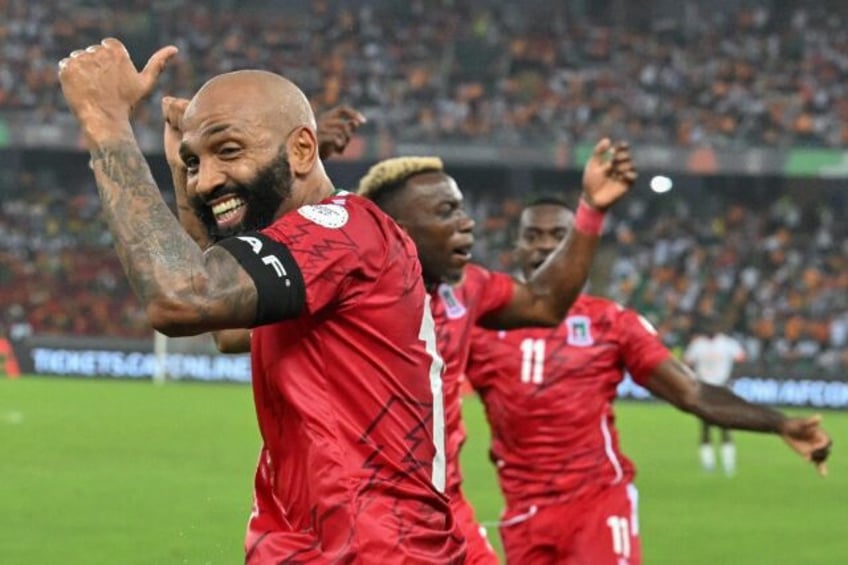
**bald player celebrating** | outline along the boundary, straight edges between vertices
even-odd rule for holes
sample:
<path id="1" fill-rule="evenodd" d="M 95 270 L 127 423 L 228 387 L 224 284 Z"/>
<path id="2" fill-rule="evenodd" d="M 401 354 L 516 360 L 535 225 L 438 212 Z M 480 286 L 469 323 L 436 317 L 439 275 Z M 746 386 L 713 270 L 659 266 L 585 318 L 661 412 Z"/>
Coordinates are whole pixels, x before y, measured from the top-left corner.
<path id="1" fill-rule="evenodd" d="M 155 329 L 170 335 L 187 335 L 231 328 L 253 328 L 252 359 L 254 398 L 263 443 L 255 480 L 255 501 L 246 539 L 246 563 L 463 563 L 465 548 L 445 497 L 445 455 L 441 373 L 430 306 L 413 243 L 369 201 L 335 190 L 321 163 L 312 112 L 302 91 L 280 76 L 258 71 L 233 72 L 212 79 L 197 93 L 185 111 L 179 153 L 186 168 L 187 194 L 219 237 L 204 253 L 183 229 L 163 201 L 132 132 L 129 114 L 150 91 L 176 47 L 162 48 L 139 73 L 121 42 L 108 38 L 59 62 L 59 77 L 63 92 L 87 139 L 105 217 L 126 272 Z"/>
<path id="2" fill-rule="evenodd" d="M 183 131 L 183 118 L 191 100 L 165 96 L 161 103 L 164 120 L 164 151 L 172 176 L 178 217 L 183 227 L 204 251 L 223 237 L 214 216 L 208 212 L 208 207 L 203 199 L 197 197 L 190 199 L 187 194 L 187 168 L 180 154 Z M 340 105 L 318 116 L 316 133 L 320 159 L 325 160 L 333 155 L 343 153 L 353 134 L 366 121 L 364 116 L 348 106 Z M 219 350 L 224 353 L 244 353 L 250 351 L 250 331 L 245 329 L 228 329 L 211 332 Z M 250 218 L 242 217 L 241 223 L 229 227 L 229 232 L 233 234 L 249 229 Z"/>

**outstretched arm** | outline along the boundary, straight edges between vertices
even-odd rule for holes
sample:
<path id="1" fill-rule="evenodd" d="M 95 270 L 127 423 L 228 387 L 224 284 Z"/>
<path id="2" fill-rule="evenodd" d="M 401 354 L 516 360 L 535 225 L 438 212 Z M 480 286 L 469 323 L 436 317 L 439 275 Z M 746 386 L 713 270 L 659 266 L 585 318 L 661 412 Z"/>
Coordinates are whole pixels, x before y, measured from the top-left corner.
<path id="1" fill-rule="evenodd" d="M 512 300 L 505 308 L 484 318 L 481 323 L 485 328 L 504 329 L 534 325 L 554 326 L 560 323 L 586 283 L 600 238 L 604 213 L 627 192 L 637 178 L 637 172 L 631 158 L 628 145 L 624 143 L 612 144 L 607 138 L 597 144 L 584 169 L 582 194 L 575 218 L 575 227 L 526 283 L 516 282 Z"/>
<path id="2" fill-rule="evenodd" d="M 710 423 L 726 428 L 778 434 L 801 456 L 814 464 L 822 475 L 826 474 L 826 461 L 832 443 L 827 433 L 820 427 L 821 417 L 791 418 L 773 409 L 751 404 L 725 388 L 698 382 L 690 368 L 676 359 L 670 358 L 658 366 L 651 375 L 646 386 L 653 394 L 669 402 L 680 409 L 700 417 Z"/>
<path id="3" fill-rule="evenodd" d="M 168 335 L 187 335 L 231 327 L 247 327 L 254 323 L 257 310 L 257 292 L 253 280 L 229 252 L 213 246 L 205 254 L 180 225 L 163 201 L 133 134 L 129 118 L 132 108 L 152 90 L 168 59 L 176 53 L 176 47 L 166 47 L 154 54 L 140 73 L 136 70 L 124 46 L 118 40 L 110 38 L 97 45 L 73 53 L 59 64 L 59 79 L 69 106 L 79 121 L 88 142 L 105 218 L 115 241 L 116 249 L 133 288 L 145 307 L 149 318 L 156 329 Z"/>

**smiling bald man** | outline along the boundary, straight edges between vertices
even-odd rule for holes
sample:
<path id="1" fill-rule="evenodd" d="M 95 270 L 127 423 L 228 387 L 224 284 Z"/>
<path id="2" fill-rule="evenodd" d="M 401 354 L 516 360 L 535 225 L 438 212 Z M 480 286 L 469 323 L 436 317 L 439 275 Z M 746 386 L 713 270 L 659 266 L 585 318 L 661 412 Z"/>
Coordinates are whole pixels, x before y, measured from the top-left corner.
<path id="1" fill-rule="evenodd" d="M 244 71 L 215 77 L 199 91 L 184 112 L 181 139 L 166 136 L 166 143 L 178 143 L 186 181 L 186 194 L 215 242 L 203 253 L 163 202 L 130 127 L 130 110 L 154 88 L 156 79 L 177 49 L 169 46 L 155 53 L 141 73 L 135 69 L 122 43 L 108 38 L 59 62 L 59 78 L 66 98 L 87 139 L 104 213 L 126 272 L 154 327 L 167 335 L 189 335 L 230 328 L 253 328 L 251 343 L 254 397 L 263 444 L 255 480 L 255 501 L 246 539 L 246 563 L 462 563 L 466 547 L 445 498 L 444 410 L 441 377 L 443 363 L 436 350 L 433 322 L 414 243 L 384 214 L 369 201 L 334 189 L 321 164 L 313 114 L 303 93 L 283 77 L 259 71 Z"/>

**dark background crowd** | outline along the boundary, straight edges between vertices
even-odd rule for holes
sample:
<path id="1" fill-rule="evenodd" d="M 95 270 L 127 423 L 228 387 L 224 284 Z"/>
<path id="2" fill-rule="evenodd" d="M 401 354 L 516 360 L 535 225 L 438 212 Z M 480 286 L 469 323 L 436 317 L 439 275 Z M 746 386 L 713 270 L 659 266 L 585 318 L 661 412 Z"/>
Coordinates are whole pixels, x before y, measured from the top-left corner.
<path id="1" fill-rule="evenodd" d="M 0 0 L 0 112 L 31 112 L 41 121 L 68 119 L 56 82 L 55 63 L 72 50 L 120 30 L 132 53 L 150 53 L 160 45 L 175 43 L 182 51 L 163 84 L 164 93 L 190 95 L 210 76 L 239 68 L 263 68 L 286 74 L 310 93 L 317 110 L 348 102 L 372 117 L 369 129 L 404 140 L 481 139 L 514 145 L 533 141 L 594 139 L 603 133 L 643 143 L 722 147 L 844 146 L 848 141 L 848 31 L 848 4 L 840 1 L 720 0 L 705 2 L 660 0 L 579 2 L 464 0 L 238 1 L 130 0 L 107 7 L 82 0 L 44 2 Z M 142 110 L 140 121 L 158 129 L 159 114 L 154 102 Z"/>
<path id="2" fill-rule="evenodd" d="M 368 115 L 365 135 L 431 142 L 465 140 L 509 147 L 563 141 L 580 144 L 607 135 L 628 139 L 634 147 L 793 148 L 846 148 L 848 133 L 848 3 L 839 1 L 715 0 L 710 3 L 666 0 L 577 2 L 468 0 L 233 1 L 129 0 L 105 7 L 83 0 L 39 2 L 0 0 L 0 148 L 4 117 L 46 125 L 71 123 L 56 81 L 56 62 L 71 51 L 119 30 L 132 53 L 148 53 L 169 42 L 182 50 L 151 102 L 139 110 L 138 127 L 159 136 L 162 121 L 156 102 L 162 93 L 190 96 L 209 76 L 239 68 L 264 68 L 291 76 L 309 95 L 317 112 L 347 102 Z M 765 369 L 844 377 L 848 365 L 848 192 L 839 180 L 733 177 L 683 177 L 669 194 L 651 194 L 645 180 L 611 215 L 590 290 L 637 308 L 654 322 L 668 346 L 680 348 L 713 317 L 743 342 L 753 363 Z M 0 174 L 0 333 L 16 338 L 37 334 L 149 337 L 152 332 L 129 288 L 102 222 L 93 181 L 80 151 L 59 154 L 31 148 L 14 148 Z M 493 170 L 510 164 L 458 165 L 447 163 L 458 179 L 477 222 L 476 260 L 494 268 L 510 270 L 516 216 L 531 194 L 578 186 L 576 172 Z M 370 163 L 330 165 L 337 183 L 350 187 Z M 160 180 L 167 184 L 161 156 L 154 158 Z"/>
<path id="3" fill-rule="evenodd" d="M 830 183 L 803 182 L 775 197 L 767 180 L 739 191 L 748 182 L 743 178 L 715 179 L 707 186 L 683 186 L 660 196 L 642 186 L 611 214 L 590 290 L 636 308 L 655 323 L 668 346 L 682 349 L 705 319 L 719 317 L 724 328 L 741 339 L 755 364 L 838 376 L 848 369 L 848 193 Z M 4 305 L 0 323 L 9 335 L 53 334 L 149 337 L 152 330 L 132 294 L 99 215 L 99 203 L 91 177 L 58 169 L 44 168 L 24 172 L 0 189 L 4 195 L 0 208 L 0 302 Z M 466 187 L 469 209 L 477 221 L 474 259 L 492 268 L 513 271 L 510 252 L 515 236 L 515 221 L 523 203 L 535 192 L 533 187 L 507 186 L 494 193 L 473 185 Z"/>

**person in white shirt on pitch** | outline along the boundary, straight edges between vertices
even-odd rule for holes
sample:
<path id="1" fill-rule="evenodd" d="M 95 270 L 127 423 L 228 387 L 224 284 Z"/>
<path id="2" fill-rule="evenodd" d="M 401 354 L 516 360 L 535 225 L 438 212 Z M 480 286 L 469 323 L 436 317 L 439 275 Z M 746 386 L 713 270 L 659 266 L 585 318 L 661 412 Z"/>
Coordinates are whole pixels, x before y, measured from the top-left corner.
<path id="1" fill-rule="evenodd" d="M 739 342 L 720 331 L 717 320 L 711 319 L 706 322 L 707 334 L 696 336 L 688 346 L 684 353 L 684 361 L 692 367 L 699 380 L 712 385 L 725 386 L 732 374 L 734 364 L 746 360 L 746 354 Z M 710 436 L 711 425 L 702 420 L 702 429 L 700 451 L 700 457 L 703 468 L 709 472 L 715 470 L 716 458 Z M 721 428 L 722 443 L 721 456 L 724 472 L 729 476 L 735 472 L 736 460 L 735 448 L 728 429 Z"/>

